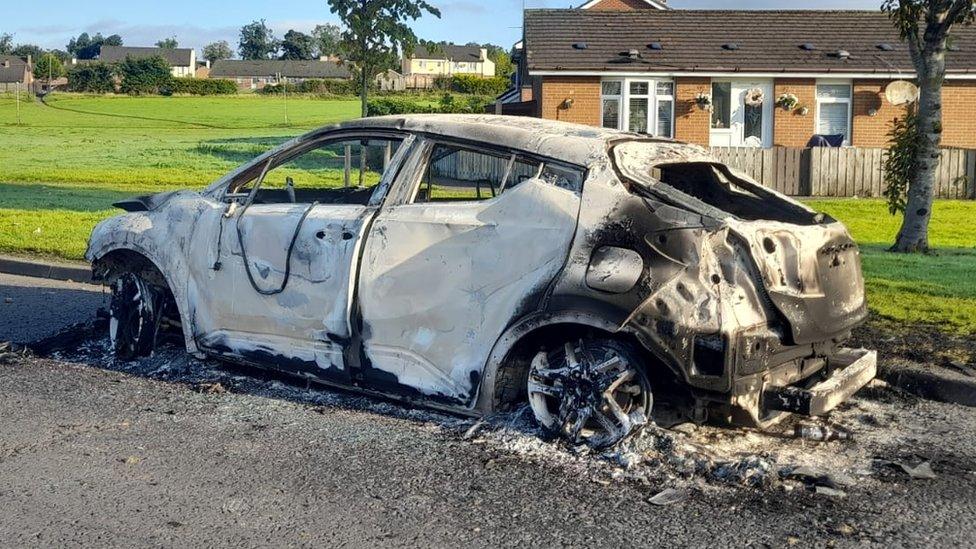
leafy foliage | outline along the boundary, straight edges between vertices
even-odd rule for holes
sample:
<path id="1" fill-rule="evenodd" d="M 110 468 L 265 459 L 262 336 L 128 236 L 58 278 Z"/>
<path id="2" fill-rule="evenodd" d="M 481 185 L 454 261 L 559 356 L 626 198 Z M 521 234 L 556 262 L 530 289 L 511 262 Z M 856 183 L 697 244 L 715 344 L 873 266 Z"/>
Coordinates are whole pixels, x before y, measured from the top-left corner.
<path id="1" fill-rule="evenodd" d="M 234 53 L 227 41 L 221 40 L 206 45 L 203 49 L 203 58 L 213 63 L 217 61 L 231 58 Z"/>
<path id="2" fill-rule="evenodd" d="M 280 44 L 281 54 L 281 59 L 286 60 L 307 60 L 314 59 L 316 46 L 315 39 L 310 35 L 294 30 L 288 30 Z"/>
<path id="3" fill-rule="evenodd" d="M 123 41 L 122 37 L 116 34 L 105 37 L 98 33 L 91 37 L 86 31 L 74 38 L 71 38 L 66 47 L 67 51 L 79 59 L 94 59 L 98 56 L 103 45 L 114 46 L 119 46 L 123 45 Z"/>
<path id="4" fill-rule="evenodd" d="M 888 133 L 890 145 L 884 156 L 885 189 L 883 193 L 886 198 L 889 212 L 893 215 L 904 212 L 907 204 L 907 192 L 912 176 L 918 165 L 918 153 L 921 141 L 919 134 L 918 117 L 915 109 L 909 109 L 903 117 L 895 120 L 892 130 Z"/>
<path id="5" fill-rule="evenodd" d="M 179 47 L 179 43 L 175 36 L 172 36 L 167 38 L 157 41 L 155 45 L 160 48 L 169 49 L 175 49 Z"/>
<path id="6" fill-rule="evenodd" d="M 177 94 L 183 94 L 203 96 L 216 95 L 229 95 L 237 93 L 237 85 L 233 80 L 221 79 L 187 78 L 173 78 L 171 86 L 172 93 Z"/>
<path id="7" fill-rule="evenodd" d="M 127 94 L 134 95 L 167 93 L 171 94 L 173 90 L 173 79 L 170 66 L 163 57 L 155 56 L 153 57 L 137 59 L 129 57 L 117 65 L 117 72 L 121 78 L 120 91 Z"/>
<path id="8" fill-rule="evenodd" d="M 317 25 L 312 32 L 312 36 L 315 41 L 315 53 L 319 56 L 338 56 L 340 52 L 341 31 L 340 27 L 334 24 L 327 23 L 323 25 Z"/>
<path id="9" fill-rule="evenodd" d="M 240 38 L 238 50 L 242 59 L 250 60 L 267 59 L 271 59 L 275 58 L 280 46 L 280 42 L 274 35 L 272 30 L 263 19 L 248 24 L 241 28 L 240 33 Z"/>
<path id="10" fill-rule="evenodd" d="M 384 97 L 370 100 L 368 104 L 370 116 L 378 116 L 404 114 L 451 113 L 458 114 L 484 113 L 486 106 L 492 101 L 490 97 L 480 96 L 460 97 L 449 94 L 445 94 L 436 102 L 421 97 L 412 98 L 406 97 Z"/>
<path id="11" fill-rule="evenodd" d="M 99 62 L 84 64 L 74 67 L 68 71 L 68 90 L 74 92 L 97 93 L 111 93 L 115 91 L 115 84 L 114 75 L 112 67 L 107 64 Z"/>
<path id="12" fill-rule="evenodd" d="M 293 93 L 312 94 L 324 96 L 356 96 L 359 92 L 358 85 L 355 81 L 343 80 L 309 79 L 298 83 L 278 84 L 266 86 L 260 90 L 260 93 L 267 94 L 272 94 L 281 93 L 283 88 L 289 93 Z"/>
<path id="13" fill-rule="evenodd" d="M 501 77 L 488 78 L 484 78 L 471 74 L 456 74 L 451 79 L 451 90 L 458 93 L 468 94 L 489 95 L 496 96 L 502 93 L 508 88 L 510 83 L 509 79 Z"/>
<path id="14" fill-rule="evenodd" d="M 39 57 L 35 65 L 34 72 L 35 77 L 44 80 L 60 78 L 65 75 L 65 69 L 63 63 L 55 54 L 47 53 Z"/>
<path id="15" fill-rule="evenodd" d="M 0 36 L 0 54 L 6 55 L 11 53 L 13 49 L 13 35 L 9 33 L 2 33 Z"/>
<path id="16" fill-rule="evenodd" d="M 342 35 L 340 46 L 344 59 L 355 67 L 361 84 L 361 104 L 363 117 L 368 113 L 368 85 L 383 68 L 394 62 L 399 53 L 412 51 L 419 39 L 405 21 L 419 19 L 425 12 L 440 18 L 440 11 L 425 0 L 327 0 L 332 12 L 338 15 L 346 28 Z"/>
<path id="17" fill-rule="evenodd" d="M 13 48 L 11 53 L 16 56 L 23 58 L 27 58 L 29 56 L 35 60 L 40 58 L 44 53 L 44 49 L 34 44 L 20 44 Z"/>

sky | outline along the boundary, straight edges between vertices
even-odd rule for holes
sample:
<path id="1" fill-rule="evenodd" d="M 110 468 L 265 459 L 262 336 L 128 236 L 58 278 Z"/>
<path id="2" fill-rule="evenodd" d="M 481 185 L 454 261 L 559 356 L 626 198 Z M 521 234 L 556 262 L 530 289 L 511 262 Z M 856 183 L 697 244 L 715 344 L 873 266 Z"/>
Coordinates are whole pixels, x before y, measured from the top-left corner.
<path id="1" fill-rule="evenodd" d="M 240 26 L 264 18 L 280 38 L 290 28 L 308 33 L 316 24 L 339 21 L 330 13 L 326 0 L 170 0 L 162 1 L 130 0 L 100 0 L 96 2 L 80 2 L 76 0 L 46 0 L 42 10 L 26 2 L 14 0 L 0 20 L 0 33 L 13 33 L 15 43 L 34 43 L 46 48 L 64 49 L 69 38 L 83 32 L 121 35 L 127 46 L 148 46 L 163 38 L 175 36 L 182 47 L 201 48 L 212 41 L 227 40 L 236 50 Z M 442 11 L 441 20 L 428 16 L 416 22 L 413 27 L 418 37 L 435 41 L 491 43 L 507 47 L 521 38 L 522 0 L 428 0 Z M 671 7 L 690 9 L 783 9 L 783 0 L 760 0 L 731 2 L 727 0 L 670 0 Z M 804 3 L 789 6 L 798 9 L 878 9 L 882 0 L 808 0 Z M 527 8 L 564 8 L 583 0 L 524 0 Z"/>

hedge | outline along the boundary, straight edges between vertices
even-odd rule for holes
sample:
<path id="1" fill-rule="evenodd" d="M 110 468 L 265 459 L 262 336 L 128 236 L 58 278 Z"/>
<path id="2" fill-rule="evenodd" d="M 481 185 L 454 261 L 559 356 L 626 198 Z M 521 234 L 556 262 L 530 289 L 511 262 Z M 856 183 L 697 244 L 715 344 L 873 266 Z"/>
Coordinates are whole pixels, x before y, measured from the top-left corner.
<path id="1" fill-rule="evenodd" d="M 490 103 L 492 98 L 484 96 L 457 97 L 446 93 L 436 104 L 422 98 L 382 97 L 368 100 L 368 111 L 370 116 L 377 116 L 403 114 L 448 113 L 462 114 L 467 113 L 484 113 L 486 105 Z"/>
<path id="2" fill-rule="evenodd" d="M 115 84 L 113 68 L 107 64 L 99 62 L 95 62 L 74 67 L 68 71 L 68 90 L 73 92 L 96 93 L 111 93 L 115 92 Z"/>
<path id="3" fill-rule="evenodd" d="M 185 94 L 202 96 L 213 95 L 231 95 L 237 93 L 237 86 L 234 81 L 225 79 L 209 79 L 184 77 L 182 78 L 174 78 L 172 82 L 172 92 L 175 94 Z"/>
<path id="4" fill-rule="evenodd" d="M 467 74 L 459 74 L 453 76 L 451 80 L 451 91 L 458 93 L 468 94 L 497 96 L 503 93 L 510 87 L 510 83 L 509 79 L 502 77 L 483 78 L 475 75 Z"/>
<path id="5" fill-rule="evenodd" d="M 309 79 L 298 83 L 294 83 L 267 85 L 259 91 L 265 94 L 272 94 L 281 93 L 283 86 L 288 93 L 300 93 L 324 95 L 347 96 L 359 95 L 359 87 L 358 83 L 350 80 L 337 80 Z"/>

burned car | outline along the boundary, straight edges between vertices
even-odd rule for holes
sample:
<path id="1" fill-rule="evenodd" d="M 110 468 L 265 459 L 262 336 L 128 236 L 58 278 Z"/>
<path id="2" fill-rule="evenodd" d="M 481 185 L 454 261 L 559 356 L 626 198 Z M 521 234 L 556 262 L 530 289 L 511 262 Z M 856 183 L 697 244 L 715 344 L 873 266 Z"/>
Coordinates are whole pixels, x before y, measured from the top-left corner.
<path id="1" fill-rule="evenodd" d="M 118 357 L 126 359 L 150 353 L 163 332 L 176 329 L 190 353 L 276 370 L 321 382 L 465 414 L 482 415 L 528 405 L 539 424 L 577 444 L 605 447 L 622 440 L 659 412 L 695 419 L 765 427 L 792 413 L 822 416 L 875 377 L 876 353 L 843 347 L 851 329 L 867 317 L 858 247 L 841 223 L 760 185 L 715 160 L 699 147 L 638 135 L 543 120 L 479 115 L 366 118 L 311 132 L 255 159 L 200 192 L 178 191 L 119 202 L 125 214 L 103 221 L 93 232 L 87 253 L 97 277 L 112 286 L 111 334 Z"/>

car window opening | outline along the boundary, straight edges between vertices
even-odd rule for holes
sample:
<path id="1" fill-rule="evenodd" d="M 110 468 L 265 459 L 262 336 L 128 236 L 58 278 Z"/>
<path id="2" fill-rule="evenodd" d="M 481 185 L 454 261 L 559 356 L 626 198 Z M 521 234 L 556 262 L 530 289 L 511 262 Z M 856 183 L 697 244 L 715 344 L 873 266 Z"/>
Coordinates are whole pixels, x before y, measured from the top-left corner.
<path id="1" fill-rule="evenodd" d="M 253 204 L 307 204 L 315 202 L 326 204 L 368 205 L 376 189 L 403 140 L 370 138 L 366 139 L 350 139 L 327 141 L 283 160 L 272 160 L 273 164 L 264 176 L 263 181 L 253 197 Z M 228 196 L 238 196 L 251 193 L 259 178 L 251 178 L 228 190 Z"/>
<path id="2" fill-rule="evenodd" d="M 756 187 L 738 178 L 723 166 L 702 162 L 663 164 L 654 169 L 652 175 L 662 183 L 707 204 L 745 220 L 765 220 L 807 225 L 816 223 L 814 214 L 770 194 L 762 197 L 760 189 L 750 190 Z"/>

